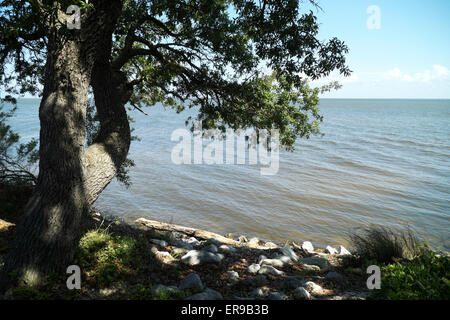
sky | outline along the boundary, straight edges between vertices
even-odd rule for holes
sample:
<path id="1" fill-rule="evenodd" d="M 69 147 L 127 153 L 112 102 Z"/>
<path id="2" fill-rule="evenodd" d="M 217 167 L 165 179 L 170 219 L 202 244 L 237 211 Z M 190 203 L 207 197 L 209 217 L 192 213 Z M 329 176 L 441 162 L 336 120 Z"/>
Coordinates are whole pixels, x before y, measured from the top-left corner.
<path id="1" fill-rule="evenodd" d="M 353 73 L 347 78 L 335 73 L 313 84 L 317 86 L 333 81 L 339 81 L 343 87 L 336 91 L 322 95 L 322 98 L 350 98 L 449 99 L 450 95 L 450 0 L 318 0 L 322 10 L 318 10 L 305 4 L 305 10 L 313 9 L 320 24 L 319 39 L 324 40 L 334 37 L 341 39 L 348 45 L 350 51 L 347 57 L 347 62 Z"/>
<path id="2" fill-rule="evenodd" d="M 345 78 L 336 73 L 316 84 L 321 84 L 331 80 L 337 80 L 343 85 L 342 89 L 322 96 L 328 98 L 409 98 L 414 99 L 421 98 L 446 99 L 450 98 L 450 0 L 442 0 L 319 0 L 322 11 L 314 10 L 320 24 L 319 38 L 323 40 L 336 37 L 344 41 L 348 46 L 350 51 L 347 57 L 348 65 L 353 72 L 351 77 Z"/>

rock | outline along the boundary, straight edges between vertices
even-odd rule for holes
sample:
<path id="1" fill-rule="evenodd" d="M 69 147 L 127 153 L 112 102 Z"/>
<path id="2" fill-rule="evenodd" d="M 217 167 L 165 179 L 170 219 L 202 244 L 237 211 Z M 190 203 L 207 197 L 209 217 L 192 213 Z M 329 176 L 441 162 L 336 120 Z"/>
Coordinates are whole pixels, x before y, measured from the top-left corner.
<path id="1" fill-rule="evenodd" d="M 174 255 L 178 255 L 182 254 L 186 252 L 186 249 L 182 248 L 180 248 L 174 247 L 176 248 L 172 248 L 172 252 Z"/>
<path id="2" fill-rule="evenodd" d="M 311 296 L 309 292 L 304 288 L 303 287 L 299 287 L 295 289 L 293 293 L 294 298 L 298 300 L 311 300 Z"/>
<path id="3" fill-rule="evenodd" d="M 218 251 L 218 249 L 216 245 L 212 244 L 211 244 L 207 246 L 202 249 L 202 250 L 207 251 L 214 253 L 217 253 Z"/>
<path id="4" fill-rule="evenodd" d="M 182 248 L 186 250 L 193 250 L 194 248 L 194 244 L 188 242 L 184 239 L 176 239 L 171 242 L 171 243 L 173 246 Z"/>
<path id="5" fill-rule="evenodd" d="M 150 242 L 161 246 L 161 247 L 165 247 L 169 244 L 166 241 L 157 239 L 151 239 Z"/>
<path id="6" fill-rule="evenodd" d="M 193 237 L 191 237 L 187 239 L 186 242 L 190 244 L 194 244 L 192 245 L 196 246 L 201 244 L 201 240 L 200 242 L 197 238 Z"/>
<path id="7" fill-rule="evenodd" d="M 315 265 L 311 265 L 303 264 L 302 266 L 304 270 L 309 271 L 314 271 L 319 272 L 321 270 L 319 266 Z"/>
<path id="8" fill-rule="evenodd" d="M 267 296 L 269 292 L 269 289 L 267 288 L 258 288 L 254 290 L 248 294 L 252 297 L 261 298 L 263 298 Z"/>
<path id="9" fill-rule="evenodd" d="M 227 275 L 231 281 L 232 282 L 234 283 L 239 281 L 239 274 L 235 271 L 229 271 L 228 270 Z"/>
<path id="10" fill-rule="evenodd" d="M 236 248 L 228 246 L 229 245 L 222 245 L 218 248 L 219 252 L 224 253 L 230 254 L 231 252 L 231 254 L 236 252 Z"/>
<path id="11" fill-rule="evenodd" d="M 303 250 L 309 253 L 313 253 L 314 252 L 314 248 L 311 242 L 309 241 L 305 241 L 304 243 L 303 241 L 302 248 Z"/>
<path id="12" fill-rule="evenodd" d="M 253 265 L 248 266 L 247 271 L 252 274 L 257 274 L 261 267 L 259 264 L 251 264 Z"/>
<path id="13" fill-rule="evenodd" d="M 261 261 L 261 266 L 267 265 L 275 267 L 283 267 L 284 263 L 281 260 L 277 259 L 265 259 Z"/>
<path id="14" fill-rule="evenodd" d="M 254 286 L 259 287 L 267 285 L 268 283 L 267 277 L 264 275 L 258 275 L 253 277 L 245 279 L 240 281 L 240 285 L 241 284 L 245 286 Z"/>
<path id="15" fill-rule="evenodd" d="M 238 238 L 238 240 L 239 242 L 244 243 L 248 242 L 248 241 L 247 237 L 246 237 L 242 235 Z"/>
<path id="16" fill-rule="evenodd" d="M 261 264 L 263 260 L 268 259 L 268 257 L 264 255 L 260 255 L 258 259 L 258 264 Z"/>
<path id="17" fill-rule="evenodd" d="M 287 276 L 283 282 L 282 281 L 281 287 L 286 290 L 287 289 L 294 289 L 298 287 L 302 286 L 308 281 L 295 276 Z"/>
<path id="18" fill-rule="evenodd" d="M 284 256 L 284 255 L 278 258 L 280 261 L 281 261 L 285 264 L 291 263 L 292 262 L 291 258 L 287 257 L 289 256 Z"/>
<path id="19" fill-rule="evenodd" d="M 207 241 L 216 246 L 219 246 L 223 244 L 222 242 L 217 239 L 213 238 L 209 238 Z"/>
<path id="20" fill-rule="evenodd" d="M 151 252 L 155 254 L 155 255 L 159 252 L 157 248 L 153 246 L 151 249 Z"/>
<path id="21" fill-rule="evenodd" d="M 329 268 L 329 264 L 327 260 L 323 258 L 319 257 L 309 257 L 305 258 L 301 258 L 300 261 L 302 263 L 305 265 L 314 265 L 318 266 L 321 270 L 326 270 Z"/>
<path id="22" fill-rule="evenodd" d="M 338 250 L 330 246 L 327 246 L 325 250 L 326 253 L 333 254 L 337 254 L 338 252 Z"/>
<path id="23" fill-rule="evenodd" d="M 181 282 L 179 286 L 179 289 L 183 290 L 186 289 L 191 289 L 195 291 L 204 289 L 203 288 L 203 284 L 201 280 L 199 275 L 195 273 L 190 273 L 189 275 L 184 278 Z"/>
<path id="24" fill-rule="evenodd" d="M 277 269 L 271 266 L 267 265 L 263 265 L 258 272 L 258 274 L 265 274 L 280 275 L 284 274 L 284 272 Z"/>
<path id="25" fill-rule="evenodd" d="M 182 262 L 191 266 L 198 265 L 206 263 L 219 263 L 224 257 L 223 255 L 218 253 L 214 253 L 207 251 L 201 250 L 203 251 L 194 250 L 190 250 L 192 251 L 187 252 L 181 259 Z"/>
<path id="26" fill-rule="evenodd" d="M 191 296 L 186 298 L 185 300 L 223 300 L 223 298 L 222 294 L 217 291 L 210 289 L 208 289 L 204 291 L 205 292 L 195 294 Z"/>
<path id="27" fill-rule="evenodd" d="M 342 281 L 344 278 L 345 277 L 341 274 L 336 272 L 329 272 L 325 277 L 326 280 L 335 281 Z"/>
<path id="28" fill-rule="evenodd" d="M 351 254 L 346 248 L 341 245 L 340 247 L 340 251 L 339 254 L 342 255 L 351 255 Z"/>
<path id="29" fill-rule="evenodd" d="M 292 249 L 287 245 L 282 248 L 281 247 L 281 252 L 285 255 L 289 257 L 290 259 L 294 261 L 298 261 L 299 259 L 298 257 Z"/>
<path id="30" fill-rule="evenodd" d="M 254 238 L 251 238 L 248 242 L 249 245 L 252 245 L 257 246 L 258 245 L 260 241 L 257 237 L 252 237 Z"/>
<path id="31" fill-rule="evenodd" d="M 164 263 L 168 263 L 176 259 L 168 252 L 164 251 L 159 251 L 155 253 L 156 257 L 163 261 Z"/>
<path id="32" fill-rule="evenodd" d="M 280 292 L 274 292 L 270 294 L 267 298 L 269 300 L 287 300 L 287 296 L 284 293 Z"/>
<path id="33" fill-rule="evenodd" d="M 305 289 L 309 291 L 311 293 L 316 295 L 320 295 L 324 293 L 325 291 L 322 287 L 311 281 L 309 281 L 304 284 Z"/>

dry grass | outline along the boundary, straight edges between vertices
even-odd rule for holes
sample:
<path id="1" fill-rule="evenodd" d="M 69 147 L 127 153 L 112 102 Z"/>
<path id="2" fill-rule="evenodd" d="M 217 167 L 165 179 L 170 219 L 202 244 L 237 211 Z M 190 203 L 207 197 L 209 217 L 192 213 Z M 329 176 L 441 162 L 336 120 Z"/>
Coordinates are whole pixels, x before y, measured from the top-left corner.
<path id="1" fill-rule="evenodd" d="M 422 244 L 409 227 L 404 230 L 395 229 L 382 226 L 373 225 L 368 227 L 359 229 L 349 234 L 348 236 L 352 249 L 352 253 L 361 259 L 368 260 L 375 260 L 378 262 L 387 263 L 391 263 L 398 260 L 411 259 L 421 255 L 422 251 Z"/>

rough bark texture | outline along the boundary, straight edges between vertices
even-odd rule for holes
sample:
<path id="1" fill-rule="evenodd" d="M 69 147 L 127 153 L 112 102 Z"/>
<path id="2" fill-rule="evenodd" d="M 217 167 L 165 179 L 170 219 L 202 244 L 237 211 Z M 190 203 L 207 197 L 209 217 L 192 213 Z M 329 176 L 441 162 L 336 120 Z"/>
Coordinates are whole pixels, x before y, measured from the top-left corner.
<path id="1" fill-rule="evenodd" d="M 0 283 L 0 292 L 8 288 L 12 283 L 13 278 L 9 275 L 13 270 L 18 280 L 32 286 L 40 284 L 48 275 L 65 271 L 72 261 L 76 247 L 81 236 L 83 222 L 88 214 L 89 207 L 111 180 L 126 157 L 130 142 L 130 132 L 125 109 L 123 82 L 127 80 L 113 72 L 109 65 L 112 34 L 117 19 L 121 11 L 122 1 L 117 0 L 107 1 L 93 1 L 97 8 L 92 15 L 85 20 L 79 35 L 69 39 L 54 30 L 49 29 L 45 83 L 39 113 L 41 125 L 40 138 L 40 168 L 38 180 L 34 193 L 17 228 L 16 235 L 8 255 Z M 95 144 L 85 150 L 85 132 L 87 97 L 91 76 L 101 125 L 100 135 Z"/>

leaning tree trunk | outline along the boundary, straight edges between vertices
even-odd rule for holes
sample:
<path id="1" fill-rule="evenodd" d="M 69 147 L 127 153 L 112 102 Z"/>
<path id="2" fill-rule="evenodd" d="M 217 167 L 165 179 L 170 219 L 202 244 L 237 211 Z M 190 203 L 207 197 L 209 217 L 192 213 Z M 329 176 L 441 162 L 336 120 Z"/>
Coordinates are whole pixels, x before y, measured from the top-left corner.
<path id="1" fill-rule="evenodd" d="M 48 37 L 47 58 L 44 89 L 39 112 L 41 126 L 40 137 L 40 160 L 38 181 L 33 195 L 25 209 L 25 213 L 18 225 L 13 243 L 8 253 L 0 282 L 0 293 L 12 285 L 14 280 L 33 286 L 40 285 L 49 274 L 64 272 L 72 262 L 77 244 L 81 236 L 83 223 L 88 216 L 90 206 L 113 178 L 128 153 L 130 141 L 130 131 L 124 106 L 126 95 L 126 79 L 109 67 L 112 33 L 117 19 L 121 11 L 121 0 L 98 1 L 94 16 L 90 18 L 90 22 L 75 40 L 63 39 L 56 33 Z M 95 143 L 86 150 L 85 141 L 86 112 L 88 89 L 92 80 L 96 103 L 101 122 L 101 128 L 99 136 Z M 12 280 L 12 271 L 17 278 Z"/>

